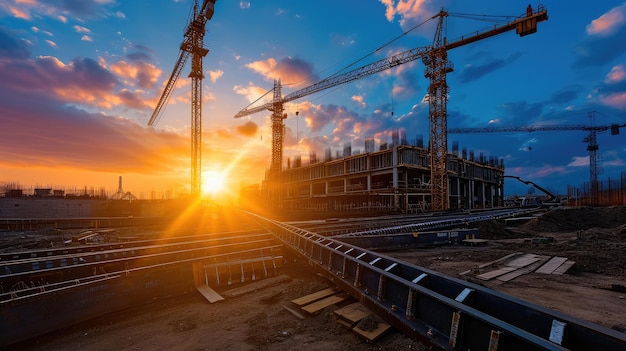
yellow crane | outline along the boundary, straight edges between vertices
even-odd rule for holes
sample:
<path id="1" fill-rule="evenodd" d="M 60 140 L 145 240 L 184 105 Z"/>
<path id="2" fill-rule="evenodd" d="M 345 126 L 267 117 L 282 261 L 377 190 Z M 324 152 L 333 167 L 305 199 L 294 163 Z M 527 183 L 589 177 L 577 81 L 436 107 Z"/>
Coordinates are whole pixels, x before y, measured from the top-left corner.
<path id="1" fill-rule="evenodd" d="M 192 57 L 191 71 L 189 75 L 192 81 L 191 88 L 191 194 L 198 197 L 201 193 L 201 140 L 202 92 L 202 79 L 204 78 L 202 64 L 203 57 L 207 55 L 209 50 L 204 47 L 205 23 L 213 17 L 216 0 L 204 0 L 201 6 L 194 0 L 193 15 L 185 30 L 184 39 L 180 47 L 178 59 L 148 124 L 152 126 L 156 124 L 168 102 L 177 80 L 189 57 Z"/>
<path id="2" fill-rule="evenodd" d="M 541 4 L 536 11 L 529 5 L 524 14 L 512 21 L 503 25 L 497 26 L 489 30 L 448 42 L 443 35 L 444 19 L 448 17 L 449 12 L 442 10 L 430 19 L 439 19 L 432 45 L 405 51 L 343 74 L 332 76 L 312 85 L 282 97 L 280 79 L 274 81 L 274 93 L 273 102 L 251 108 L 245 108 L 236 114 L 234 118 L 239 118 L 266 110 L 272 111 L 272 156 L 269 177 L 275 176 L 281 171 L 284 134 L 284 104 L 293 100 L 376 73 L 380 72 L 420 58 L 426 67 L 425 77 L 431 79 L 428 91 L 430 128 L 431 178 L 432 210 L 446 210 L 450 207 L 447 188 L 448 180 L 446 168 L 447 144 L 447 110 L 448 88 L 446 81 L 446 74 L 452 71 L 453 67 L 447 58 L 447 51 L 515 29 L 518 35 L 523 36 L 537 32 L 537 23 L 548 19 L 547 11 Z"/>

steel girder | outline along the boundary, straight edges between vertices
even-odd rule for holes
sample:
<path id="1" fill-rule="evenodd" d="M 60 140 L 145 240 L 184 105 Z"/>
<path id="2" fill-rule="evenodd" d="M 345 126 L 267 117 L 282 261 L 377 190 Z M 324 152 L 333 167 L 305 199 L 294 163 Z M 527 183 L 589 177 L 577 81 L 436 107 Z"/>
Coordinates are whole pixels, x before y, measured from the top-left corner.
<path id="1" fill-rule="evenodd" d="M 442 350 L 587 350 L 595 349 L 610 350 L 626 350 L 626 334 L 596 325 L 469 282 L 454 278 L 405 262 L 316 234 L 287 224 L 251 214 L 257 222 L 275 235 L 290 249 L 306 259 L 313 268 L 324 274 L 337 285 L 374 311 L 389 323 L 409 336 Z"/>

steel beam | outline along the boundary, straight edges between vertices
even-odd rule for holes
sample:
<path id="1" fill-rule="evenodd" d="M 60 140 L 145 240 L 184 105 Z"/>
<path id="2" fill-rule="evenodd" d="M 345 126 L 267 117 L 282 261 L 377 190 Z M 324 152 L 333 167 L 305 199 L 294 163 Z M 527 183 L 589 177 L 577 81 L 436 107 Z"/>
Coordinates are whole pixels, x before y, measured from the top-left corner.
<path id="1" fill-rule="evenodd" d="M 305 258 L 314 269 L 327 275 L 333 282 L 374 311 L 389 323 L 409 336 L 442 350 L 589 350 L 593 349 L 612 350 L 626 350 L 626 335 L 610 329 L 500 293 L 496 291 L 348 244 L 250 213 L 260 226 L 271 232 L 289 248 Z"/>

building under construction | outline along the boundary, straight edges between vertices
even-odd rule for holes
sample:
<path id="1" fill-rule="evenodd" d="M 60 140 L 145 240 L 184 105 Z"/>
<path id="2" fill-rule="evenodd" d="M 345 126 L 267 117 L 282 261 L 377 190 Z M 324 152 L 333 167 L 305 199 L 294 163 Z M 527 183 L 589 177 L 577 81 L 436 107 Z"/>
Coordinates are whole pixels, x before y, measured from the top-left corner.
<path id="1" fill-rule="evenodd" d="M 414 145 L 410 145 L 403 139 L 394 137 L 394 143 L 381 145 L 378 150 L 374 150 L 374 139 L 365 141 L 365 152 L 351 152 L 351 146 L 345 145 L 342 156 L 332 159 L 330 150 L 326 150 L 325 161 L 317 162 L 315 155 L 311 155 L 309 165 L 302 165 L 298 157 L 293 163 L 289 160 L 287 168 L 277 173 L 269 172 L 259 191 L 264 202 L 279 211 L 296 212 L 314 212 L 371 211 L 405 213 L 413 213 L 432 210 L 431 162 L 428 150 L 418 140 Z M 503 188 L 504 165 L 502 160 L 480 154 L 477 158 L 473 151 L 468 152 L 465 148 L 459 153 L 458 144 L 454 144 L 452 152 L 447 154 L 448 194 L 450 209 L 475 209 L 502 206 L 504 201 Z"/>

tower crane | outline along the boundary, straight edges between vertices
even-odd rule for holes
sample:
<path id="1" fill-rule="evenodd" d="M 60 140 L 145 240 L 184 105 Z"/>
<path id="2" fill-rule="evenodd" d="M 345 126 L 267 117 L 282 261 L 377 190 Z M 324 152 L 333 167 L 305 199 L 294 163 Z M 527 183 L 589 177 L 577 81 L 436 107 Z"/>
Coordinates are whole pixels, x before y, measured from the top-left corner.
<path id="1" fill-rule="evenodd" d="M 588 131 L 589 135 L 582 140 L 588 144 L 587 149 L 590 154 L 590 183 L 592 187 L 596 187 L 598 172 L 598 153 L 599 147 L 597 143 L 597 133 L 609 130 L 611 130 L 611 135 L 618 135 L 620 128 L 626 127 L 626 124 L 614 124 L 605 126 L 585 125 L 555 125 L 533 126 L 520 126 L 500 127 L 478 128 L 452 128 L 448 129 L 448 134 L 483 133 L 508 132 L 524 132 L 547 131 L 566 131 L 577 130 Z"/>
<path id="2" fill-rule="evenodd" d="M 201 135 L 202 97 L 202 82 L 203 76 L 202 58 L 208 54 L 209 50 L 204 47 L 205 24 L 214 15 L 214 7 L 216 0 L 204 0 L 200 7 L 197 0 L 195 0 L 192 17 L 186 28 L 177 61 L 162 94 L 147 125 L 152 126 L 156 124 L 168 102 L 177 80 L 190 55 L 192 56 L 191 71 L 188 77 L 192 79 L 191 90 L 191 194 L 198 197 L 201 192 Z"/>
<path id="3" fill-rule="evenodd" d="M 525 13 L 513 21 L 473 35 L 450 42 L 443 36 L 444 19 L 448 17 L 449 12 L 442 10 L 430 19 L 439 19 L 432 45 L 408 50 L 342 74 L 332 76 L 312 85 L 282 97 L 280 79 L 274 81 L 274 94 L 272 102 L 255 107 L 243 109 L 236 114 L 235 119 L 266 110 L 272 111 L 271 119 L 272 125 L 272 157 L 269 175 L 274 175 L 281 171 L 284 134 L 284 125 L 283 120 L 287 117 L 282 106 L 287 102 L 376 73 L 380 72 L 420 58 L 426 67 L 425 77 L 430 79 L 430 84 L 428 89 L 430 134 L 432 209 L 437 210 L 446 210 L 449 206 L 447 186 L 448 181 L 446 169 L 447 143 L 447 110 L 448 88 L 446 81 L 446 74 L 452 71 L 453 67 L 447 58 L 447 51 L 515 29 L 518 35 L 523 36 L 537 32 L 537 23 L 548 19 L 547 11 L 541 4 L 535 12 L 529 5 Z"/>

